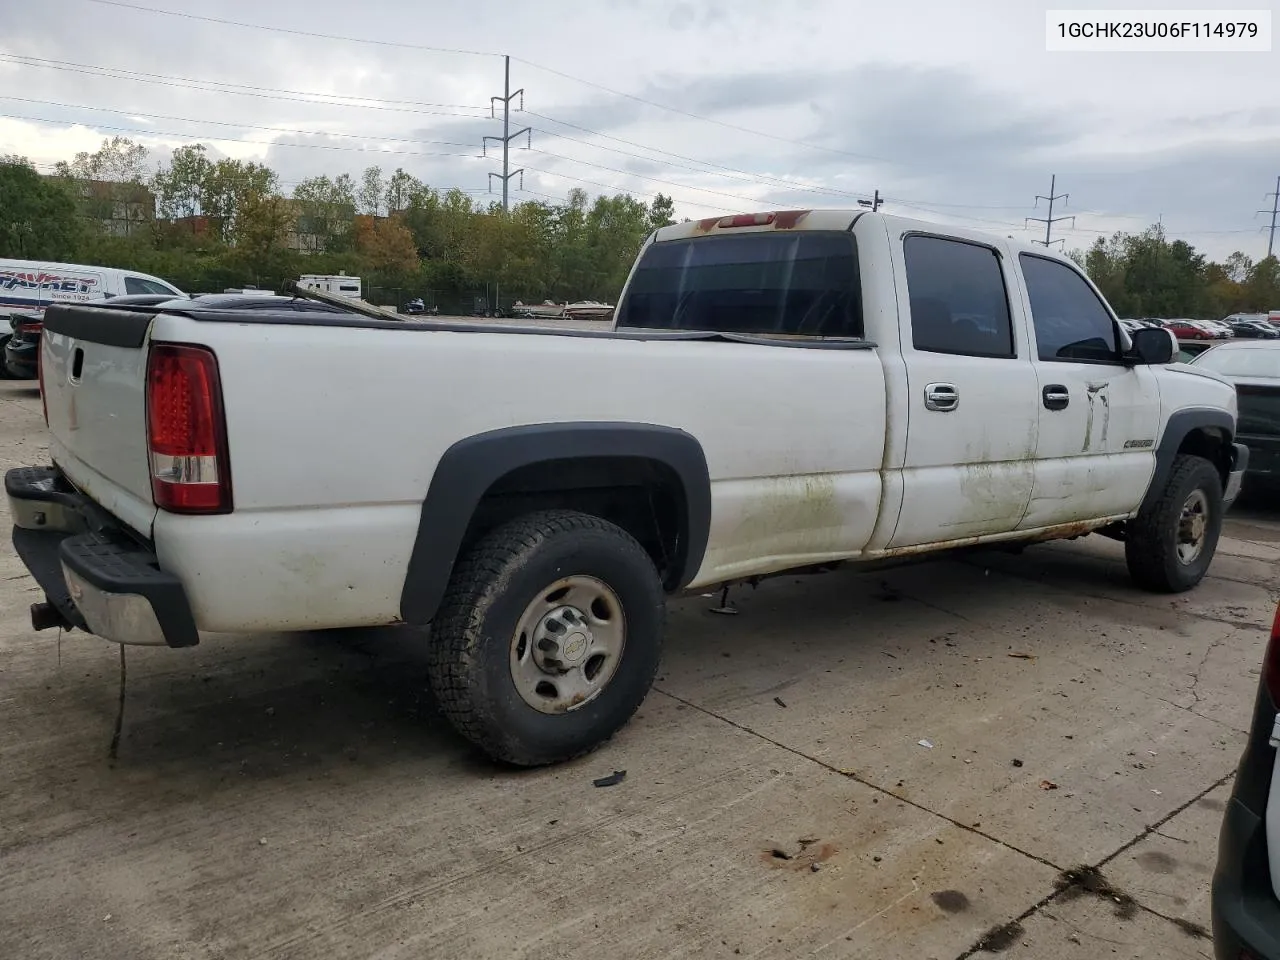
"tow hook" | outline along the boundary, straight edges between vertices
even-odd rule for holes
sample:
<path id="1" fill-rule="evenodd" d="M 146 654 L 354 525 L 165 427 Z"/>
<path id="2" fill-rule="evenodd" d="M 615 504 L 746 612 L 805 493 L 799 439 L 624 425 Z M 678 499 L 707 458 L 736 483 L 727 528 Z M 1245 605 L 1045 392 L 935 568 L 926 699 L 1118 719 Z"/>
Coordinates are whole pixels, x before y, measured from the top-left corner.
<path id="1" fill-rule="evenodd" d="M 67 629 L 74 627 L 61 612 L 52 604 L 46 601 L 32 604 L 30 609 L 31 621 L 34 630 L 39 631 L 56 627 Z"/>

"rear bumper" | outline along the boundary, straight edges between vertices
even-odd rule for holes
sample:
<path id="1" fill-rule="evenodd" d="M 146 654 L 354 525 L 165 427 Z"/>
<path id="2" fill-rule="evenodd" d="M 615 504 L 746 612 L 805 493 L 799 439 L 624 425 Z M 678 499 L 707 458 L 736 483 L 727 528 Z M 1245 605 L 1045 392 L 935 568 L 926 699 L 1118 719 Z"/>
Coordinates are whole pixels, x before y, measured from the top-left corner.
<path id="1" fill-rule="evenodd" d="M 1230 506 L 1239 495 L 1245 473 L 1249 470 L 1250 452 L 1248 447 L 1240 443 L 1233 443 L 1234 451 L 1231 468 L 1226 486 L 1224 490 L 1224 505 Z"/>
<path id="2" fill-rule="evenodd" d="M 1238 960 L 1246 947 L 1262 960 L 1280 960 L 1280 904 L 1272 888 L 1266 849 L 1265 823 L 1234 797 L 1228 802 L 1219 840 L 1219 857 L 1212 885 L 1212 921 L 1215 956 L 1220 960 Z"/>
<path id="3" fill-rule="evenodd" d="M 11 338 L 4 346 L 4 352 L 2 360 L 7 374 L 14 379 L 36 379 L 38 375 L 38 341 L 21 341 Z"/>
<path id="4" fill-rule="evenodd" d="M 33 627 L 40 629 L 55 625 L 74 627 L 118 643 L 178 647 L 195 646 L 199 639 L 188 597 L 179 579 L 160 569 L 154 552 L 123 535 L 111 518 L 75 490 L 55 468 L 13 468 L 5 474 L 5 489 L 14 523 L 12 538 L 16 551 L 43 591 L 56 616 L 40 604 L 32 608 Z"/>

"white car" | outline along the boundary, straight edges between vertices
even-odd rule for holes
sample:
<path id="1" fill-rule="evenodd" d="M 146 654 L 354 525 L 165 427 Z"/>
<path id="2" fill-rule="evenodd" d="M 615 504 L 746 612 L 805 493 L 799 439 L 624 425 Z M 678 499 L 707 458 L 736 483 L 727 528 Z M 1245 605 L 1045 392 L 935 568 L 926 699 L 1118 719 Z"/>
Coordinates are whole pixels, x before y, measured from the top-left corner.
<path id="1" fill-rule="evenodd" d="M 522 766 L 556 762 L 595 748 L 628 721 L 645 697 L 659 663 L 666 595 L 791 571 L 938 554 L 984 544 L 1028 544 L 1097 532 L 1123 540 L 1131 578 L 1149 591 L 1191 590 L 1212 562 L 1225 510 L 1237 494 L 1249 451 L 1236 441 L 1236 393 L 1222 378 L 1170 363 L 1175 343 L 1165 330 L 1124 331 L 1098 291 L 1071 260 L 1036 245 L 874 212 L 813 210 L 716 217 L 662 228 L 647 240 L 619 298 L 613 322 L 595 330 L 459 322 L 407 322 L 301 309 L 228 310 L 195 302 L 119 310 L 56 306 L 47 311 L 41 368 L 51 464 L 14 469 L 5 476 L 18 552 L 47 595 L 31 612 L 34 627 L 74 626 L 115 642 L 192 647 L 204 631 L 251 633 L 428 622 L 430 683 L 456 729 L 493 757 Z"/>

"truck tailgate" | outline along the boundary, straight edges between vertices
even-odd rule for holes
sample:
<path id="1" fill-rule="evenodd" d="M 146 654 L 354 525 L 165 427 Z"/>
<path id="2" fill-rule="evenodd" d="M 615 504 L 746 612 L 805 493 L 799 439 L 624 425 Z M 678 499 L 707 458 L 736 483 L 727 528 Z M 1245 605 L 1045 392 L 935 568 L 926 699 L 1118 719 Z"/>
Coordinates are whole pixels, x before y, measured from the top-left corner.
<path id="1" fill-rule="evenodd" d="M 152 497 L 147 441 L 145 389 L 148 333 L 153 317 L 152 313 L 117 308 L 55 305 L 46 311 L 43 333 L 41 377 L 50 433 L 50 452 L 55 463 L 80 490 L 145 538 L 150 536 L 156 509 Z"/>

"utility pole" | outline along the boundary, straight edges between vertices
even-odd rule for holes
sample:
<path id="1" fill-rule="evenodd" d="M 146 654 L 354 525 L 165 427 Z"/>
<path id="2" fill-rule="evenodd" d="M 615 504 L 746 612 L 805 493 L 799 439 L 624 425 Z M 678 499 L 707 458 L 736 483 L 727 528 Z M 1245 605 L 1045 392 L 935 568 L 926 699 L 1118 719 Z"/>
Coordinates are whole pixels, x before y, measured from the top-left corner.
<path id="1" fill-rule="evenodd" d="M 1270 258 L 1273 254 L 1275 236 L 1277 228 L 1277 215 L 1280 210 L 1280 176 L 1277 176 L 1276 187 L 1275 192 L 1265 195 L 1273 198 L 1273 205 L 1270 211 L 1262 210 L 1257 212 L 1265 214 L 1269 212 L 1271 216 L 1271 221 L 1269 229 L 1269 238 L 1267 250 L 1267 257 Z"/>
<path id="2" fill-rule="evenodd" d="M 1053 224 L 1057 222 L 1070 219 L 1074 224 L 1075 216 L 1053 217 L 1054 202 L 1060 199 L 1066 201 L 1070 194 L 1055 195 L 1054 191 L 1056 187 L 1056 175 L 1052 175 L 1051 180 L 1051 187 L 1049 196 L 1036 195 L 1036 205 L 1038 209 L 1038 201 L 1043 198 L 1049 202 L 1047 218 L 1025 218 L 1025 223 L 1036 222 L 1041 222 L 1045 224 L 1045 238 L 1041 245 L 1048 247 L 1051 243 L 1051 232 Z"/>
<path id="3" fill-rule="evenodd" d="M 528 126 L 511 134 L 510 129 L 510 106 L 513 99 L 519 95 L 521 109 L 523 109 L 523 88 L 516 91 L 510 90 L 510 56 L 504 56 L 504 95 L 491 97 L 491 116 L 496 119 L 495 103 L 503 102 L 503 133 L 502 137 L 492 136 L 484 136 L 482 143 L 482 153 L 487 156 L 487 147 L 489 140 L 502 143 L 503 161 L 502 174 L 489 172 L 490 187 L 495 176 L 502 181 L 502 202 L 504 215 L 509 211 L 509 180 L 519 174 L 521 189 L 523 185 L 523 168 L 514 171 L 509 168 L 510 142 L 522 135 L 527 135 L 531 147 L 531 130 Z"/>
<path id="4" fill-rule="evenodd" d="M 883 203 L 883 199 L 881 197 L 877 188 L 874 193 L 873 200 L 859 200 L 858 202 L 862 207 L 870 206 L 873 212 L 878 211 L 879 206 Z"/>

